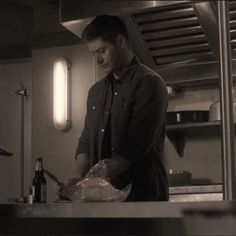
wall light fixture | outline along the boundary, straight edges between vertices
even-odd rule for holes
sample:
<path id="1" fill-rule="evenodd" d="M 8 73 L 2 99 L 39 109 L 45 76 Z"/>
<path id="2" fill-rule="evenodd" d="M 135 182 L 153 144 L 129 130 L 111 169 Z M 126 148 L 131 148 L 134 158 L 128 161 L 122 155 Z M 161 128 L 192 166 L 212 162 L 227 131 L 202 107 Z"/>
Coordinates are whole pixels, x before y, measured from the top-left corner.
<path id="1" fill-rule="evenodd" d="M 71 66 L 69 62 L 66 58 L 62 57 L 58 57 L 54 62 L 53 67 L 53 123 L 55 127 L 56 128 L 62 131 L 65 131 L 69 129 L 71 124 L 70 117 L 70 72 Z"/>

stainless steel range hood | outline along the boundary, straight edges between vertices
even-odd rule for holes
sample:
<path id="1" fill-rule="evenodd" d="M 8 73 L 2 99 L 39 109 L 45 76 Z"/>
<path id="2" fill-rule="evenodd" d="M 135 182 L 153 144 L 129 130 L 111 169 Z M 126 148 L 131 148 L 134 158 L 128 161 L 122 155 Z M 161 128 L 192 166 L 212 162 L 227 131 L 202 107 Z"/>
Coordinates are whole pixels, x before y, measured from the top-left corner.
<path id="1" fill-rule="evenodd" d="M 219 74 L 219 68 L 218 63 L 219 51 L 217 13 L 217 6 L 215 1 L 117 1 L 87 1 L 83 2 L 74 0 L 61 0 L 61 23 L 68 29 L 80 37 L 81 32 L 91 19 L 97 15 L 104 14 L 116 14 L 121 16 L 127 25 L 134 50 L 143 63 L 148 65 L 161 74 L 167 84 L 189 85 L 203 83 L 214 83 L 218 82 Z M 236 50 L 236 2 L 230 0 L 230 19 L 232 44 L 233 54 Z M 236 62 L 233 60 L 233 73 L 236 74 Z"/>
<path id="2" fill-rule="evenodd" d="M 83 29 L 91 20 L 91 19 L 97 15 L 108 14 L 119 14 L 117 15 L 130 14 L 135 11 L 166 5 L 174 5 L 180 2 L 190 2 L 185 0 L 179 1 L 93 1 L 83 2 L 75 0 L 61 0 L 61 21 L 62 25 L 80 37 Z"/>
<path id="3" fill-rule="evenodd" d="M 147 9 L 149 8 L 166 6 L 179 4 L 182 3 L 194 2 L 196 0 L 174 0 L 168 1 L 170 0 L 146 1 L 84 1 L 84 2 L 76 0 L 61 0 L 61 18 L 62 22 L 66 21 L 82 19 L 92 17 L 103 14 L 121 14 L 125 13 L 130 14 L 139 10 Z"/>

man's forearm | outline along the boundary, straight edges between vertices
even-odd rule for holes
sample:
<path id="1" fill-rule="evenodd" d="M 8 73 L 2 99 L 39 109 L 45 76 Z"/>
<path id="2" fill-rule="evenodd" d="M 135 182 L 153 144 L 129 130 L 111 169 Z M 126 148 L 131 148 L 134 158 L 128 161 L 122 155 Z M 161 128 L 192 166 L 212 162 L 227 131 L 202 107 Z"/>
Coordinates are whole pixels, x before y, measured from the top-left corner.
<path id="1" fill-rule="evenodd" d="M 89 170 L 90 168 L 90 164 L 88 154 L 84 153 L 81 153 L 77 155 L 76 160 L 76 165 L 75 172 L 76 176 L 80 177 L 84 177 Z"/>

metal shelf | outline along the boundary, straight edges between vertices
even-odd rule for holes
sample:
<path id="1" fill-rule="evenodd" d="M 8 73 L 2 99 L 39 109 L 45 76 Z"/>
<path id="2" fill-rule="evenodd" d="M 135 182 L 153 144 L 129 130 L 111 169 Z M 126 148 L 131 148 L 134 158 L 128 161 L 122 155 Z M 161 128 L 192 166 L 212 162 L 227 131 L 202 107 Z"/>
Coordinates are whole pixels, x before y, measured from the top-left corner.
<path id="1" fill-rule="evenodd" d="M 174 146 L 180 157 L 182 157 L 186 141 L 186 132 L 196 129 L 200 130 L 198 129 L 205 128 L 203 129 L 210 128 L 216 129 L 220 128 L 221 124 L 221 122 L 219 121 L 208 121 L 210 122 L 205 122 L 191 123 L 181 124 L 167 125 L 167 136 L 171 142 Z"/>
<path id="2" fill-rule="evenodd" d="M 167 133 L 168 131 L 183 130 L 195 128 L 208 127 L 220 126 L 221 125 L 220 121 L 209 121 L 211 122 L 206 122 L 190 123 L 180 124 L 168 125 L 167 128 Z"/>

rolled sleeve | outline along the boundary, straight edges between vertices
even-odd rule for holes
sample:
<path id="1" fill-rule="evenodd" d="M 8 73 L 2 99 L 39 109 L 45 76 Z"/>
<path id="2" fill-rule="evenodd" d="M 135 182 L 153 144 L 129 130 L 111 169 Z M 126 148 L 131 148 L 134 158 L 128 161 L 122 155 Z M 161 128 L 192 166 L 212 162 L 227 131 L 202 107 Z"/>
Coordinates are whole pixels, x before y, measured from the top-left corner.
<path id="1" fill-rule="evenodd" d="M 85 117 L 84 127 L 81 135 L 79 139 L 79 142 L 76 149 L 76 156 L 75 156 L 76 158 L 78 154 L 83 153 L 89 154 L 90 139 L 89 138 L 89 127 L 88 122 L 89 116 L 88 112 L 89 114 L 90 98 L 90 92 L 88 93 L 87 104 L 87 109 Z"/>
<path id="2" fill-rule="evenodd" d="M 87 126 L 86 128 L 86 124 L 85 126 L 82 133 L 81 138 L 80 136 L 79 141 L 76 151 L 76 156 L 81 153 L 85 153 L 89 154 L 89 132 Z"/>

